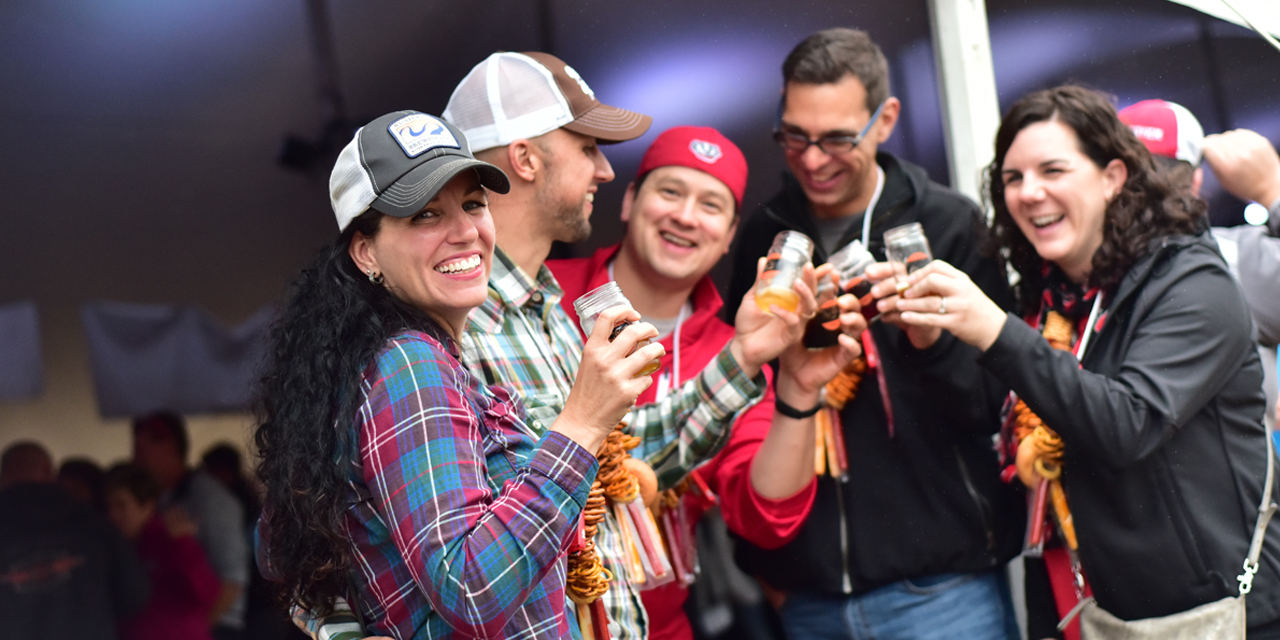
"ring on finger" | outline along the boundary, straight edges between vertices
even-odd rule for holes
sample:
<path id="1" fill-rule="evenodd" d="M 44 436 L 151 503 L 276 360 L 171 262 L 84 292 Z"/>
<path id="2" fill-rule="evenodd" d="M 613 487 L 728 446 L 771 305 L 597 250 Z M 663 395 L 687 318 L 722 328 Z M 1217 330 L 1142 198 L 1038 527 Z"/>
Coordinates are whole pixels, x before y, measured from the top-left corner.
<path id="1" fill-rule="evenodd" d="M 940 299 L 940 305 L 937 311 L 938 314 L 947 314 L 946 296 L 942 296 Z"/>

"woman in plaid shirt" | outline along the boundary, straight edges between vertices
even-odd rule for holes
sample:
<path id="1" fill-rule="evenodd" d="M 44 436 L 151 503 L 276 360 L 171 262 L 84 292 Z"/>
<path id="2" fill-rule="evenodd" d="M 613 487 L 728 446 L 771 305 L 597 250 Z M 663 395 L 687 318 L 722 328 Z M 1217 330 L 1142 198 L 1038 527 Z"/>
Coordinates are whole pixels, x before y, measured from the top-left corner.
<path id="1" fill-rule="evenodd" d="M 487 207 L 487 190 L 506 194 L 510 183 L 500 169 L 474 159 L 461 132 L 442 120 L 416 112 L 395 112 L 363 126 L 339 157 L 329 185 L 341 235 L 293 283 L 286 308 L 272 333 L 272 360 L 260 388 L 259 472 L 267 487 L 265 514 L 259 525 L 259 565 L 284 584 L 290 599 L 323 614 L 340 596 L 351 600 L 369 632 L 400 638 L 504 637 L 509 638 L 580 637 L 565 600 L 565 556 L 598 468 L 594 453 L 651 379 L 634 375 L 664 350 L 656 342 L 627 353 L 657 332 L 647 323 L 632 323 L 611 343 L 607 335 L 616 322 L 640 320 L 634 310 L 617 308 L 606 311 L 585 346 L 579 375 L 561 415 L 541 438 L 526 426 L 524 408 L 506 391 L 485 386 L 459 363 L 457 341 L 469 311 L 485 300 L 495 231 Z"/>

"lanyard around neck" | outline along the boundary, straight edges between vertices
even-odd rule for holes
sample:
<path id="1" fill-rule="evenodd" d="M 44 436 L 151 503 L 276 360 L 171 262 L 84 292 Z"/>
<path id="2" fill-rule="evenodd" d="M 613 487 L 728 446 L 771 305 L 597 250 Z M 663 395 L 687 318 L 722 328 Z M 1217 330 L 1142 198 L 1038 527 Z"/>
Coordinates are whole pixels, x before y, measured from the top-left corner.
<path id="1" fill-rule="evenodd" d="M 1089 341 L 1102 306 L 1104 292 L 1099 290 L 1097 294 L 1085 327 L 1077 344 L 1075 351 L 1075 355 L 1078 361 L 1082 361 Z"/>
<path id="2" fill-rule="evenodd" d="M 881 196 L 885 182 L 885 174 L 882 168 L 878 164 L 876 165 L 877 177 L 877 183 L 866 209 L 863 217 L 862 240 L 863 247 L 869 247 L 869 240 L 871 221 L 873 212 Z"/>

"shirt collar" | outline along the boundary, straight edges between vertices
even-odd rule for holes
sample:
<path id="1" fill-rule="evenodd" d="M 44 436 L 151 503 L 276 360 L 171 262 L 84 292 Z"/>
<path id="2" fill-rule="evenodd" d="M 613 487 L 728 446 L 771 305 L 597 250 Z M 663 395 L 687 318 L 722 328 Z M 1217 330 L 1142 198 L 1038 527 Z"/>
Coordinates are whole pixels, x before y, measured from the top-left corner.
<path id="1" fill-rule="evenodd" d="M 550 309 L 559 303 L 563 296 L 563 291 L 551 272 L 544 264 L 539 267 L 536 278 L 532 278 L 509 258 L 499 247 L 495 246 L 488 286 L 488 298 L 481 306 L 472 311 L 470 318 L 472 324 L 494 332 L 501 330 L 503 314 L 512 310 L 524 307 L 535 309 L 545 318 Z"/>

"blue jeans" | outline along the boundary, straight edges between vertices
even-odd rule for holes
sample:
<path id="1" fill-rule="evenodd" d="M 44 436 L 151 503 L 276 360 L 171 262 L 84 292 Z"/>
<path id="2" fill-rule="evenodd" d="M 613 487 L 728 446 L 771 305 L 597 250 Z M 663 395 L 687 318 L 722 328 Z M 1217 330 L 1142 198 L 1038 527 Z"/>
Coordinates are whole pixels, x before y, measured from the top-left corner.
<path id="1" fill-rule="evenodd" d="M 857 596 L 834 595 L 799 592 L 790 593 L 779 612 L 788 639 L 796 640 L 1018 640 L 1019 635 L 1007 581 L 1002 570 L 978 574 L 943 574 L 900 581 Z"/>

